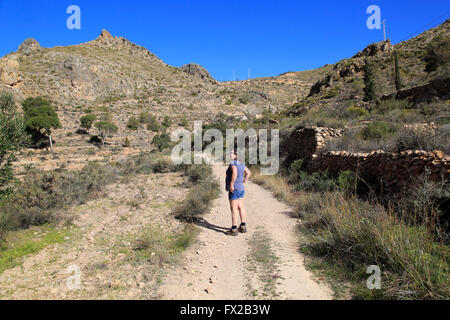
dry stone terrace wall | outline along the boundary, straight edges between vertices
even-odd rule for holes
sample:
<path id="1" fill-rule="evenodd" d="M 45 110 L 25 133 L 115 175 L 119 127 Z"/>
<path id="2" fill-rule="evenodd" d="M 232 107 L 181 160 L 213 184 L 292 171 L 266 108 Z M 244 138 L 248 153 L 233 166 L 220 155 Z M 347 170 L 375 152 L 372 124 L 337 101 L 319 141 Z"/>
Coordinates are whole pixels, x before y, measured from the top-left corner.
<path id="1" fill-rule="evenodd" d="M 353 153 L 344 151 L 321 153 L 319 152 L 324 146 L 327 140 L 332 138 L 341 136 L 345 131 L 342 129 L 338 129 L 315 127 L 309 128 L 298 128 L 286 139 L 282 146 L 282 151 L 288 160 L 292 161 L 301 158 L 306 160 L 307 166 L 307 170 L 310 172 L 327 170 L 330 174 L 337 174 L 341 171 L 350 170 L 354 172 L 365 173 L 375 176 L 381 181 L 385 190 L 396 191 L 400 191 L 419 178 L 427 171 L 430 173 L 429 178 L 433 180 L 450 179 L 450 158 L 440 151 L 427 152 L 419 150 L 407 151 L 398 154 L 387 152 L 380 150 L 369 153 Z"/>
<path id="2" fill-rule="evenodd" d="M 321 171 L 328 170 L 329 173 L 335 174 L 341 171 L 350 170 L 355 172 L 372 174 L 380 179 L 387 190 L 396 191 L 404 190 L 409 185 L 422 176 L 428 170 L 430 179 L 437 181 L 443 178 L 448 180 L 450 176 L 450 157 L 446 157 L 441 151 L 428 152 L 419 150 L 402 152 L 398 154 L 385 152 L 380 150 L 368 153 L 330 152 L 313 156 L 312 160 L 309 164 L 308 169 L 312 171 Z"/>
<path id="3" fill-rule="evenodd" d="M 298 128 L 290 134 L 289 138 L 285 140 L 281 147 L 282 151 L 290 160 L 303 159 L 310 160 L 314 154 L 316 154 L 320 149 L 324 147 L 326 140 L 333 138 L 343 136 L 343 129 L 336 129 L 321 127 L 309 127 L 311 128 L 301 127 L 303 128 Z"/>

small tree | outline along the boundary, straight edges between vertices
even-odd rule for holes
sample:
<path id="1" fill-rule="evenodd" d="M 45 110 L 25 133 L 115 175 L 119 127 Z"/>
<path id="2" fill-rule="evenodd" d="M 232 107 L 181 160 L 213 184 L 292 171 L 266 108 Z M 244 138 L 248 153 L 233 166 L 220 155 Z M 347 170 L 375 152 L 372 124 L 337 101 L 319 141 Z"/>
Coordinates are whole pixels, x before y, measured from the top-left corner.
<path id="1" fill-rule="evenodd" d="M 25 111 L 25 117 L 26 129 L 32 136 L 32 138 L 37 145 L 43 140 L 48 138 L 50 149 L 53 153 L 53 141 L 51 135 L 53 129 L 62 128 L 57 114 L 52 107 L 46 105 L 40 106 L 24 107 Z M 45 144 L 46 149 L 48 144 Z"/>
<path id="2" fill-rule="evenodd" d="M 26 113 L 35 108 L 43 106 L 50 106 L 51 104 L 50 100 L 46 99 L 48 98 L 40 97 L 29 97 L 25 99 L 22 103 L 24 113 Z"/>
<path id="3" fill-rule="evenodd" d="M 89 115 L 85 115 L 80 118 L 80 127 L 85 129 L 88 131 L 91 129 L 93 124 L 97 118 L 97 116 L 93 114 L 87 114 Z"/>
<path id="4" fill-rule="evenodd" d="M 395 82 L 396 90 L 398 91 L 402 89 L 403 85 L 401 79 L 399 65 L 398 56 L 397 52 L 394 52 L 394 57 L 395 71 L 394 69 L 395 75 Z"/>
<path id="5" fill-rule="evenodd" d="M 376 98 L 375 87 L 375 77 L 373 64 L 369 62 L 368 58 L 365 59 L 365 64 L 363 69 L 364 75 L 364 82 L 365 86 L 364 91 L 365 94 L 364 99 L 366 101 L 371 101 L 375 99 Z"/>
<path id="6" fill-rule="evenodd" d="M 113 123 L 109 121 L 99 121 L 94 124 L 94 125 L 97 129 L 99 133 L 99 137 L 100 137 L 102 141 L 101 144 L 101 148 L 103 148 L 104 147 L 105 139 L 110 136 L 118 132 L 118 127 Z"/>
<path id="7" fill-rule="evenodd" d="M 18 111 L 15 104 L 13 94 L 4 92 L 0 94 L 0 194 L 5 190 L 2 190 L 4 185 L 13 178 L 12 163 L 16 158 L 17 153 L 24 147 L 28 140 L 28 137 L 25 131 L 25 124 L 23 118 Z"/>

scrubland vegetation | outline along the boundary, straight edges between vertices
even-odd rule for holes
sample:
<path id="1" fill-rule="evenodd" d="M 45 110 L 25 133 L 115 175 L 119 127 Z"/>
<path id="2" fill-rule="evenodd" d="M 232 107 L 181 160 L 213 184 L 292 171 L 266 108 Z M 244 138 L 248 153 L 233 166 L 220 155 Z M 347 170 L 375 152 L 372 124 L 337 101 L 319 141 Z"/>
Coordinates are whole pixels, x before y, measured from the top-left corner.
<path id="1" fill-rule="evenodd" d="M 325 172 L 306 173 L 303 169 L 303 160 L 298 160 L 293 163 L 279 175 L 270 177 L 255 175 L 252 180 L 273 191 L 275 196 L 294 207 L 294 216 L 300 220 L 299 235 L 302 244 L 301 249 L 309 259 L 308 266 L 319 274 L 326 275 L 334 289 L 336 298 L 342 298 L 348 295 L 358 299 L 447 299 L 450 295 L 449 274 L 448 200 L 450 196 L 450 188 L 446 182 L 433 182 L 426 179 L 412 187 L 408 195 L 387 199 L 380 199 L 378 195 L 368 193 L 363 183 L 350 171 L 341 172 L 338 177 L 331 177 Z M 382 285 L 380 290 L 368 290 L 366 284 L 366 268 L 371 265 L 378 265 L 382 273 Z M 350 289 L 343 283 L 350 283 Z"/>

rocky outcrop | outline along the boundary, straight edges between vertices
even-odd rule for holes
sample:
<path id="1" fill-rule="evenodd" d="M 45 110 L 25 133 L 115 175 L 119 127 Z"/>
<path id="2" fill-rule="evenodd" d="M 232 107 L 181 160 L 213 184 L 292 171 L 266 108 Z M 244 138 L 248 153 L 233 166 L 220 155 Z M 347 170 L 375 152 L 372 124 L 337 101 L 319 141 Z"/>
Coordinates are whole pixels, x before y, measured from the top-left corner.
<path id="1" fill-rule="evenodd" d="M 376 43 L 371 44 L 368 46 L 363 50 L 357 53 L 353 58 L 365 57 L 372 56 L 377 56 L 383 54 L 390 53 L 392 49 L 391 43 L 389 38 L 388 40 Z"/>
<path id="2" fill-rule="evenodd" d="M 87 43 L 89 45 L 99 46 L 103 48 L 110 48 L 114 49 L 125 50 L 134 55 L 139 56 L 144 59 L 150 58 L 155 61 L 159 63 L 164 64 L 158 57 L 144 47 L 138 45 L 133 43 L 127 39 L 122 37 L 115 37 L 107 30 L 104 28 L 98 38 L 94 40 Z"/>
<path id="3" fill-rule="evenodd" d="M 209 81 L 214 82 L 216 82 L 209 73 L 206 69 L 199 65 L 194 63 L 190 63 L 190 64 L 183 65 L 181 68 L 182 71 L 200 79 Z"/>
<path id="4" fill-rule="evenodd" d="M 34 39 L 32 38 L 28 38 L 19 46 L 18 50 L 19 52 L 24 54 L 28 54 L 32 53 L 41 49 L 41 48 L 40 44 Z"/>
<path id="5" fill-rule="evenodd" d="M 1 59 L 0 60 L 0 82 L 6 84 L 7 86 L 14 87 L 18 85 L 22 82 L 21 76 L 19 70 L 19 64 L 17 60 L 8 58 L 3 58 Z"/>
<path id="6" fill-rule="evenodd" d="M 364 67 L 364 62 L 360 60 L 353 60 L 349 61 L 345 61 L 344 63 L 339 63 L 335 65 L 334 70 L 334 74 L 337 79 L 348 77 L 352 76 L 362 71 Z"/>
<path id="7" fill-rule="evenodd" d="M 353 76 L 358 73 L 362 72 L 365 63 L 361 60 L 351 59 L 350 60 L 346 60 L 342 62 L 337 63 L 334 67 L 332 72 L 324 77 L 320 79 L 311 87 L 309 95 L 310 96 L 321 93 L 324 87 L 329 87 L 333 86 L 333 83 L 340 80 L 344 78 Z"/>

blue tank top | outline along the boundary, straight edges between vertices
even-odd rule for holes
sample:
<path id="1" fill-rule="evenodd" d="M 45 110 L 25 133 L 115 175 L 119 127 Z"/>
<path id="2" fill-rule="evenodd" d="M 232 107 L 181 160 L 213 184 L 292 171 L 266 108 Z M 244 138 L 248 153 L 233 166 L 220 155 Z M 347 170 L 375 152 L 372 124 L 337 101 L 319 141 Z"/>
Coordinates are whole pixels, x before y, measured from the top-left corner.
<path id="1" fill-rule="evenodd" d="M 234 189 L 238 191 L 244 191 L 244 186 L 243 182 L 244 176 L 244 172 L 246 167 L 245 164 L 243 164 L 236 160 L 232 161 L 227 170 L 226 175 L 226 190 L 229 191 L 229 187 L 232 177 L 233 169 L 232 171 L 232 166 L 236 166 L 237 168 L 237 177 L 234 184 Z"/>

